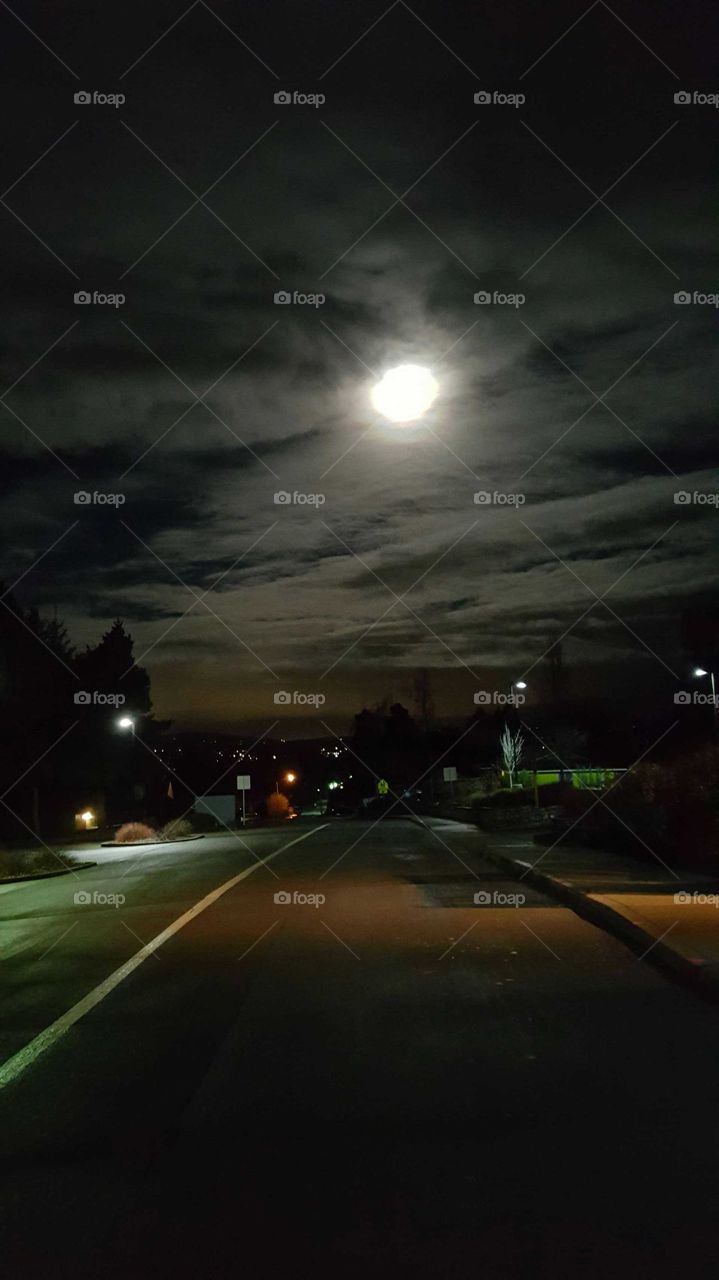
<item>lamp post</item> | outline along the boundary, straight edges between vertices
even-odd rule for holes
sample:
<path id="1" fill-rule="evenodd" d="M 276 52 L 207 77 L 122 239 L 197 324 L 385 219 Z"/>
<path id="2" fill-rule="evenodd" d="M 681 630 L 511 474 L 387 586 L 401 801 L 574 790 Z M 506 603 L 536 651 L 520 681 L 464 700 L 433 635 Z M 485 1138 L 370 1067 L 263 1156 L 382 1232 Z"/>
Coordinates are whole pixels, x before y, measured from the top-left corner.
<path id="1" fill-rule="evenodd" d="M 516 695 L 515 690 L 524 691 L 527 687 L 527 683 L 523 680 L 518 680 L 511 683 L 511 703 L 516 712 L 517 710 Z M 534 785 L 535 807 L 538 807 L 538 794 L 536 782 L 536 767 L 534 773 Z"/>
<path id="2" fill-rule="evenodd" d="M 131 730 L 133 738 L 135 735 L 135 718 L 128 716 L 122 716 L 117 721 L 117 727 L 124 731 Z"/>
<path id="3" fill-rule="evenodd" d="M 700 678 L 709 676 L 711 685 L 712 697 L 712 703 L 713 715 L 716 720 L 717 714 L 717 702 L 714 671 L 707 671 L 700 667 L 696 667 L 693 672 L 694 678 Z"/>

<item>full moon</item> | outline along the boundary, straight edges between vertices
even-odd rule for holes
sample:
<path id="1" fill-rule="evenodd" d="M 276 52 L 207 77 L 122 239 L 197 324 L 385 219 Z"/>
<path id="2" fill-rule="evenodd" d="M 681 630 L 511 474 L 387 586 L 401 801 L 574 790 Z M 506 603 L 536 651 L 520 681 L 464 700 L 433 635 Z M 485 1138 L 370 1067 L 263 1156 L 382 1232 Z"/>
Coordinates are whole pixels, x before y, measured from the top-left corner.
<path id="1" fill-rule="evenodd" d="M 371 400 L 374 408 L 391 421 L 400 423 L 412 421 L 422 416 L 431 406 L 439 392 L 439 385 L 429 370 L 421 366 L 407 364 L 390 369 L 373 388 L 371 394 Z"/>

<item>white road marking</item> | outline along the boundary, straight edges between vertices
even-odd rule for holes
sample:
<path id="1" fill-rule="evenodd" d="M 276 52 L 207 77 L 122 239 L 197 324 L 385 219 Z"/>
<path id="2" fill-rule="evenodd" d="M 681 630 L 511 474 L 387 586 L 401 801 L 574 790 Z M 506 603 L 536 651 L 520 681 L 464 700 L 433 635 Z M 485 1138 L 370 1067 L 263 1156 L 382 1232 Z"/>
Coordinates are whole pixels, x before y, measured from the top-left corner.
<path id="1" fill-rule="evenodd" d="M 330 825 L 326 823 L 299 836 L 250 866 L 209 893 L 142 948 L 128 961 L 114 972 L 4 1063 L 0 1068 L 0 1088 L 14 1080 L 34 1062 L 40 1055 L 55 1044 L 70 1028 L 95 1007 L 150 956 L 154 954 L 164 943 L 240 882 L 281 853 Z"/>

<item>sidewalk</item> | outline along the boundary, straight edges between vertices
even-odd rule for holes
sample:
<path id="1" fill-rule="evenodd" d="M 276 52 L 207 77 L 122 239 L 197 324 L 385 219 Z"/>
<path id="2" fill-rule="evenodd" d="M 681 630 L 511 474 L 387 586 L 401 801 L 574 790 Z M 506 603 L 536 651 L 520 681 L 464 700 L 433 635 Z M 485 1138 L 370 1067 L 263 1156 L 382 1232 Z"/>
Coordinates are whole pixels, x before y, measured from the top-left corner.
<path id="1" fill-rule="evenodd" d="M 657 861 L 639 862 L 626 856 L 565 843 L 545 849 L 522 832 L 487 833 L 487 854 L 516 878 L 524 879 L 572 907 L 576 912 L 626 943 L 638 956 L 688 982 L 710 998 L 719 1002 L 719 871 L 716 876 L 674 871 Z"/>

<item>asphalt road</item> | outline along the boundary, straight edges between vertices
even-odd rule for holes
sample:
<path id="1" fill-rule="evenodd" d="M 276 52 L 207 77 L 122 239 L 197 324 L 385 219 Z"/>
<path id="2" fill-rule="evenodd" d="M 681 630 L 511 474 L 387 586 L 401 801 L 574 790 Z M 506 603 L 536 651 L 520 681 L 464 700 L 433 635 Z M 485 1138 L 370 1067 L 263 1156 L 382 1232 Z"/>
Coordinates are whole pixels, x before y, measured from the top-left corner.
<path id="1" fill-rule="evenodd" d="M 129 849 L 75 875 L 0 889 L 3 1018 L 0 1039 L 1 1220 L 4 1263 L 29 1275 L 215 1276 L 385 1273 L 422 1276 L 712 1275 L 716 1272 L 717 1088 L 719 1017 L 600 931 L 521 884 L 507 882 L 482 858 L 480 837 L 461 826 L 391 821 L 296 824 L 154 850 Z"/>

